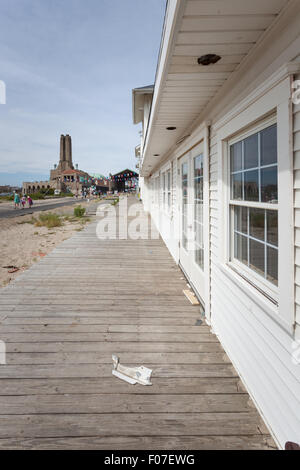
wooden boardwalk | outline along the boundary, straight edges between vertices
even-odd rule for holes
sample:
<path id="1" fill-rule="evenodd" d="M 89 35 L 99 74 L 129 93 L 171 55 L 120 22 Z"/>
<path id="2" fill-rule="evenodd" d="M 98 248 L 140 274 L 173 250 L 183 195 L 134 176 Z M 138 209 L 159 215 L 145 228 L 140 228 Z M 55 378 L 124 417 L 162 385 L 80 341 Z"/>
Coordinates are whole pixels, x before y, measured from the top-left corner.
<path id="1" fill-rule="evenodd" d="M 238 376 L 217 339 L 204 322 L 199 307 L 191 305 L 181 291 L 186 288 L 186 282 L 161 239 L 151 240 L 99 240 L 96 236 L 96 221 L 56 248 L 53 252 L 23 274 L 12 284 L 0 291 L 0 340 L 5 341 L 7 349 L 7 365 L 0 365 L 0 449 L 262 449 L 275 447 L 267 429 L 242 385 Z M 153 369 L 152 386 L 130 385 L 112 376 L 112 353 L 118 354 L 123 365 L 144 365 Z M 126 223 L 125 218 L 120 218 L 119 225 Z"/>

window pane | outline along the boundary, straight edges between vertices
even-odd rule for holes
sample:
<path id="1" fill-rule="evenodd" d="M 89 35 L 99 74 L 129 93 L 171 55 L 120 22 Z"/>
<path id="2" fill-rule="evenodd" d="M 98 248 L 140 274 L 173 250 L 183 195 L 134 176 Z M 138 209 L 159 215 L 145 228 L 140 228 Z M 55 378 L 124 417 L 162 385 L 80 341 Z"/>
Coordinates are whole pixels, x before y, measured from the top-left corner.
<path id="1" fill-rule="evenodd" d="M 231 170 L 231 172 L 242 170 L 242 142 L 237 142 L 230 147 Z"/>
<path id="2" fill-rule="evenodd" d="M 196 179 L 195 182 L 194 186 L 195 188 L 195 199 L 203 201 L 203 178 L 198 178 L 200 179 Z"/>
<path id="3" fill-rule="evenodd" d="M 203 176 L 203 156 L 202 154 L 194 158 L 194 177 L 198 177 Z"/>
<path id="4" fill-rule="evenodd" d="M 195 204 L 195 220 L 200 223 L 203 223 L 203 203 L 198 201 L 196 201 Z"/>
<path id="5" fill-rule="evenodd" d="M 261 201 L 264 202 L 269 202 L 276 203 L 278 198 L 277 193 L 277 166 L 266 168 L 265 168 L 261 170 Z"/>
<path id="6" fill-rule="evenodd" d="M 265 210 L 261 209 L 257 209 L 251 208 L 249 210 L 249 226 L 250 236 L 257 238 L 263 241 L 265 240 Z"/>
<path id="7" fill-rule="evenodd" d="M 243 196 L 242 195 L 242 173 L 238 173 L 231 176 L 231 195 L 232 199 L 238 200 L 242 200 Z"/>
<path id="8" fill-rule="evenodd" d="M 247 222 L 247 217 L 248 209 L 245 207 L 235 207 L 234 211 L 235 217 L 235 230 L 246 234 L 248 233 Z"/>
<path id="9" fill-rule="evenodd" d="M 278 215 L 277 211 L 273 211 L 269 210 L 267 212 L 267 242 L 274 245 L 278 246 Z"/>
<path id="10" fill-rule="evenodd" d="M 258 179 L 258 170 L 253 170 L 255 171 L 248 171 L 244 173 L 244 200 L 251 201 L 257 201 L 259 200 Z"/>
<path id="11" fill-rule="evenodd" d="M 278 250 L 273 248 L 267 247 L 267 279 L 271 282 L 277 285 L 278 283 Z"/>
<path id="12" fill-rule="evenodd" d="M 203 249 L 196 246 L 195 255 L 195 261 L 203 271 L 204 268 L 204 251 Z"/>
<path id="13" fill-rule="evenodd" d="M 269 127 L 261 132 L 261 166 L 268 165 L 273 163 L 277 163 L 277 125 L 272 125 L 274 126 Z"/>
<path id="14" fill-rule="evenodd" d="M 258 134 L 254 134 L 244 140 L 244 169 L 246 169 L 253 168 L 258 166 Z"/>
<path id="15" fill-rule="evenodd" d="M 186 162 L 182 164 L 182 245 L 184 249 L 187 249 L 187 235 L 186 237 L 187 229 L 187 223 L 188 201 L 188 165 Z"/>
<path id="16" fill-rule="evenodd" d="M 235 233 L 234 236 L 235 236 L 234 243 L 234 255 L 236 259 L 247 265 L 248 264 L 247 247 L 247 238 L 244 236 Z"/>
<path id="17" fill-rule="evenodd" d="M 197 244 L 201 247 L 203 247 L 203 225 L 199 223 L 195 222 L 194 224 L 195 238 Z"/>
<path id="18" fill-rule="evenodd" d="M 264 277 L 265 274 L 265 268 L 264 253 L 264 249 L 265 245 L 264 244 L 250 239 L 249 242 L 249 258 L 250 268 L 254 270 Z"/>

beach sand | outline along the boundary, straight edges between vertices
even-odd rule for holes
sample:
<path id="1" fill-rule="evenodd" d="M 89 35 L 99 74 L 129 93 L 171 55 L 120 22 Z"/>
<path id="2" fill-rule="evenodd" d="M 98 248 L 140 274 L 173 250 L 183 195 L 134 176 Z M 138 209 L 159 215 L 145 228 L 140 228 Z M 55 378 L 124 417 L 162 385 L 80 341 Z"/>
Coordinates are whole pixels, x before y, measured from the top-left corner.
<path id="1" fill-rule="evenodd" d="M 81 230 L 84 226 L 80 219 L 76 220 L 66 220 L 63 216 L 73 216 L 74 206 L 62 206 L 56 209 L 42 212 L 44 214 L 51 212 L 62 216 L 63 226 L 51 228 L 43 227 L 38 227 L 33 224 L 25 223 L 33 218 L 38 219 L 40 212 L 36 212 L 33 214 L 9 218 L 0 219 L 0 287 L 5 286 L 26 269 L 49 253 L 59 244 L 63 241 L 72 236 L 76 231 Z M 18 268 L 18 271 L 9 274 L 10 269 L 3 266 L 13 266 Z M 87 203 L 79 200 L 79 204 L 83 207 L 87 207 Z M 84 221 L 87 221 L 85 216 Z"/>

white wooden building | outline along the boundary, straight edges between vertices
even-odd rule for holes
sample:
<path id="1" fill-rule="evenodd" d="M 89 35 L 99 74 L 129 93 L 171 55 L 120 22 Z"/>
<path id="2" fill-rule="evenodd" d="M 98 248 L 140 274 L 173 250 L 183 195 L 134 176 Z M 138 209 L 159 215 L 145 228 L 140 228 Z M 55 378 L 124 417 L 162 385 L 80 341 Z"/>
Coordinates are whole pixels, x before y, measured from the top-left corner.
<path id="1" fill-rule="evenodd" d="M 175 260 L 181 267 L 205 308 L 206 321 L 217 335 L 240 375 L 279 446 L 283 448 L 286 441 L 300 442 L 300 103 L 300 94 L 295 87 L 300 85 L 300 54 L 300 0 L 168 0 L 154 88 L 150 86 L 133 89 L 133 123 L 142 123 L 142 136 L 139 157 L 141 196 L 146 210 L 150 212 L 161 235 Z"/>

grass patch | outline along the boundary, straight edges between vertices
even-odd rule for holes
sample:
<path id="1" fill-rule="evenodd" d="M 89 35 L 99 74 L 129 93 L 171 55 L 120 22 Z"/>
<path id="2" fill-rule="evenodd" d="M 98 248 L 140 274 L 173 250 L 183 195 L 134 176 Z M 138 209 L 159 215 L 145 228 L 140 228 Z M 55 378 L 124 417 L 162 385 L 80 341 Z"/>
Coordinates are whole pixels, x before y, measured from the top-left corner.
<path id="1" fill-rule="evenodd" d="M 86 223 L 91 221 L 91 219 L 87 217 L 86 218 L 82 218 L 79 222 L 80 224 L 85 225 Z"/>
<path id="2" fill-rule="evenodd" d="M 119 198 L 115 198 L 113 202 L 110 204 L 114 206 L 118 204 L 119 202 Z"/>
<path id="3" fill-rule="evenodd" d="M 80 205 L 74 208 L 74 216 L 78 218 L 82 218 L 84 215 L 86 211 L 86 209 L 82 207 Z"/>
<path id="4" fill-rule="evenodd" d="M 63 225 L 62 221 L 59 215 L 52 213 L 49 213 L 45 214 L 40 214 L 38 219 L 35 224 L 36 226 L 41 227 L 45 226 L 49 229 L 54 227 L 58 227 Z"/>

